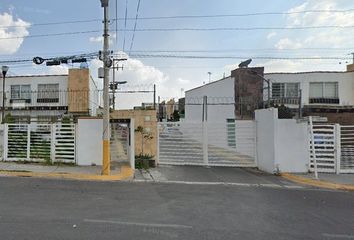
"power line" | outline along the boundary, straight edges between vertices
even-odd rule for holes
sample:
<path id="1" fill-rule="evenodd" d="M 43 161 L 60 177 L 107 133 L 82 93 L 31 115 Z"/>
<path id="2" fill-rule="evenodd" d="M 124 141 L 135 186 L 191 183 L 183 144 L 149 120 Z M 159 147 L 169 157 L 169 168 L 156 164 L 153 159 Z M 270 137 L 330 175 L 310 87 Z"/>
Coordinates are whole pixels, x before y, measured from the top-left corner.
<path id="1" fill-rule="evenodd" d="M 295 14 L 316 13 L 343 13 L 350 12 L 354 11 L 354 9 L 347 9 L 343 10 L 309 10 L 301 11 L 281 12 L 258 12 L 254 13 L 234 14 L 220 14 L 200 15 L 186 15 L 166 16 L 140 17 L 137 19 L 142 20 L 149 20 L 168 19 L 173 19 L 194 18 L 211 18 L 232 17 L 241 17 L 256 16 L 277 15 L 291 15 Z M 129 18 L 127 19 L 131 20 L 133 19 Z"/>
<path id="2" fill-rule="evenodd" d="M 126 31 L 150 32 L 157 32 L 176 31 L 244 31 L 265 30 L 302 30 L 323 29 L 334 28 L 343 29 L 354 28 L 354 25 L 349 25 L 345 26 L 341 25 L 324 25 L 322 26 L 314 26 L 292 27 L 231 27 L 209 28 L 145 28 L 133 30 L 130 29 Z"/>
<path id="3" fill-rule="evenodd" d="M 116 33 L 115 40 L 116 48 L 118 48 L 118 21 L 115 21 L 115 35 Z M 115 17 L 118 18 L 118 0 L 116 0 L 115 3 Z"/>
<path id="4" fill-rule="evenodd" d="M 131 43 L 129 53 L 129 55 L 133 47 L 135 35 L 137 25 L 137 21 L 139 13 L 140 4 L 141 0 L 138 0 L 137 8 L 136 12 L 136 16 L 135 21 L 133 32 Z"/>
<path id="5" fill-rule="evenodd" d="M 220 49 L 200 50 L 191 50 L 193 49 L 185 50 L 134 50 L 130 52 L 133 53 L 211 53 L 226 52 L 247 51 L 288 51 L 309 50 L 322 50 L 320 51 L 326 50 L 341 51 L 354 49 L 354 46 L 350 48 L 324 48 L 326 47 L 320 48 L 313 48 L 309 47 L 305 48 L 284 48 L 280 49 L 276 48 L 247 48 L 227 49 Z"/>
<path id="6" fill-rule="evenodd" d="M 192 59 L 245 59 L 250 58 L 254 59 L 273 60 L 342 60 L 347 58 L 339 57 L 280 57 L 260 56 L 209 56 L 205 56 L 185 55 L 169 55 L 161 54 L 157 55 L 149 54 L 133 54 L 129 56 L 131 57 L 138 58 L 171 58 Z"/>
<path id="7" fill-rule="evenodd" d="M 125 51 L 125 47 L 126 35 L 127 22 L 128 6 L 128 0 L 126 0 L 125 5 L 125 10 L 124 25 L 124 31 L 123 35 L 124 33 L 123 46 L 123 52 Z"/>
<path id="8" fill-rule="evenodd" d="M 291 15 L 295 14 L 318 13 L 343 13 L 350 12 L 354 11 L 354 9 L 349 9 L 339 10 L 334 9 L 330 10 L 309 10 L 303 11 L 281 12 L 259 12 L 239 14 L 221 14 L 199 15 L 186 15 L 164 16 L 138 17 L 130 18 L 127 17 L 121 18 L 116 17 L 113 21 L 119 21 L 136 20 L 145 20 L 174 19 L 197 18 L 213 18 L 236 17 L 260 16 L 275 15 Z M 41 26 L 56 25 L 69 24 L 84 23 L 97 22 L 101 22 L 101 19 L 87 19 L 85 20 L 72 20 L 56 22 L 32 23 L 31 22 L 30 26 Z M 26 27 L 28 26 L 10 25 L 5 26 L 0 26 L 0 28 L 8 28 L 12 27 L 13 28 Z"/>
<path id="9" fill-rule="evenodd" d="M 132 49 L 136 30 L 137 32 L 155 32 L 178 31 L 243 31 L 266 30 L 302 30 L 319 29 L 334 28 L 343 29 L 354 28 L 354 25 L 346 26 L 332 25 L 322 26 L 318 26 L 296 27 L 240 27 L 236 28 L 234 27 L 212 28 L 148 28 L 136 29 L 136 24 L 133 29 L 118 29 L 118 31 L 133 31 L 132 41 L 130 46 L 130 50 Z M 29 35 L 25 36 L 5 37 L 0 38 L 0 40 L 11 39 L 17 39 L 26 38 L 58 36 L 69 35 L 83 34 L 100 32 L 100 30 L 91 30 L 87 31 L 67 32 L 48 34 Z"/>
<path id="10" fill-rule="evenodd" d="M 65 21 L 57 22 L 35 23 L 31 23 L 27 25 L 14 25 L 0 26 L 0 29 L 13 28 L 29 27 L 38 26 L 46 26 L 55 25 L 72 24 L 81 23 L 98 22 L 103 20 L 97 19 L 89 19 L 87 20 L 79 20 Z"/>
<path id="11" fill-rule="evenodd" d="M 58 36 L 73 35 L 82 34 L 93 33 L 97 33 L 101 31 L 99 30 L 88 30 L 90 31 L 85 31 L 67 32 L 58 33 L 48 34 L 42 34 L 32 35 L 22 36 L 8 37 L 4 37 L 0 38 L 0 40 L 15 39 L 32 38 L 45 37 Z"/>

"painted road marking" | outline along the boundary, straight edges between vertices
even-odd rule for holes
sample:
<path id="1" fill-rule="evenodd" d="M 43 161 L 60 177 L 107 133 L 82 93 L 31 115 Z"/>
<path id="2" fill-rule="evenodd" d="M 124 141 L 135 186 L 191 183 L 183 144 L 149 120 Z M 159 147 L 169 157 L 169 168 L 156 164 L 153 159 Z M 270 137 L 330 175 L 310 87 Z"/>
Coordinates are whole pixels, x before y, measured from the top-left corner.
<path id="1" fill-rule="evenodd" d="M 322 236 L 325 237 L 330 238 L 345 239 L 354 239 L 354 235 L 338 234 L 333 234 L 323 233 Z"/>
<path id="2" fill-rule="evenodd" d="M 86 219 L 82 220 L 85 222 L 96 223 L 103 223 L 114 224 L 130 226 L 139 226 L 146 227 L 165 228 L 175 228 L 177 229 L 179 228 L 190 229 L 194 227 L 188 225 L 170 224 L 151 223 L 130 222 L 108 220 L 90 219 Z"/>

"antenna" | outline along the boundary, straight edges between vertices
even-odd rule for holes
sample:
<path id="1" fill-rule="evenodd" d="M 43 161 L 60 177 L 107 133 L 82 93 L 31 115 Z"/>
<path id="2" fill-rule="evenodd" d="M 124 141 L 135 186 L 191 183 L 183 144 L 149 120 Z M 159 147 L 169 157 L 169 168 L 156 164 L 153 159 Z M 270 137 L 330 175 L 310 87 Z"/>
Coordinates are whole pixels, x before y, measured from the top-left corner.
<path id="1" fill-rule="evenodd" d="M 240 69 L 241 68 L 247 68 L 248 66 L 252 61 L 252 59 L 248 59 L 248 60 L 242 62 L 238 65 Z"/>
<path id="2" fill-rule="evenodd" d="M 209 79 L 209 84 L 211 81 L 211 74 L 213 73 L 209 72 L 208 71 Z"/>
<path id="3" fill-rule="evenodd" d="M 354 52 L 349 54 L 350 55 L 352 55 L 353 57 L 353 63 L 354 65 Z"/>

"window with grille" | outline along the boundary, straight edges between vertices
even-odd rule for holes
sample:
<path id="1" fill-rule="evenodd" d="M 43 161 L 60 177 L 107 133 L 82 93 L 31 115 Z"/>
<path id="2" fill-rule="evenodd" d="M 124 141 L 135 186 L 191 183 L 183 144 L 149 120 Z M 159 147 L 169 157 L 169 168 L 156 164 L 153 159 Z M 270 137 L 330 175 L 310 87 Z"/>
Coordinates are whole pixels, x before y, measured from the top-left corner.
<path id="1" fill-rule="evenodd" d="M 55 103 L 59 102 L 59 84 L 38 84 L 37 102 L 42 103 Z"/>
<path id="2" fill-rule="evenodd" d="M 299 83 L 272 83 L 272 97 L 275 98 L 295 98 L 299 97 Z"/>
<path id="3" fill-rule="evenodd" d="M 30 101 L 31 103 L 31 89 L 30 85 L 11 85 L 11 97 L 10 102 L 12 102 L 15 100 L 24 100 L 29 103 Z"/>
<path id="4" fill-rule="evenodd" d="M 310 84 L 310 90 L 309 95 L 310 99 L 310 103 L 322 103 L 335 104 L 339 104 L 338 89 L 338 82 L 313 82 L 311 83 Z"/>

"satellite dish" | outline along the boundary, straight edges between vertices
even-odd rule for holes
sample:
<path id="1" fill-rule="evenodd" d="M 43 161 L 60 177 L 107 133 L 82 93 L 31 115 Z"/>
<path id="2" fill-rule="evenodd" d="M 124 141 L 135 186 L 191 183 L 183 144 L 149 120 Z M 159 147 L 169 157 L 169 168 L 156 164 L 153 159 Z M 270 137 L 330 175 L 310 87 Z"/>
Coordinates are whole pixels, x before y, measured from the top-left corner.
<path id="1" fill-rule="evenodd" d="M 42 64 L 44 61 L 44 59 L 40 57 L 34 57 L 33 60 L 34 63 L 38 65 Z"/>
<path id="2" fill-rule="evenodd" d="M 242 62 L 238 65 L 240 69 L 241 68 L 247 68 L 248 66 L 252 61 L 252 59 L 248 59 L 248 60 Z"/>

